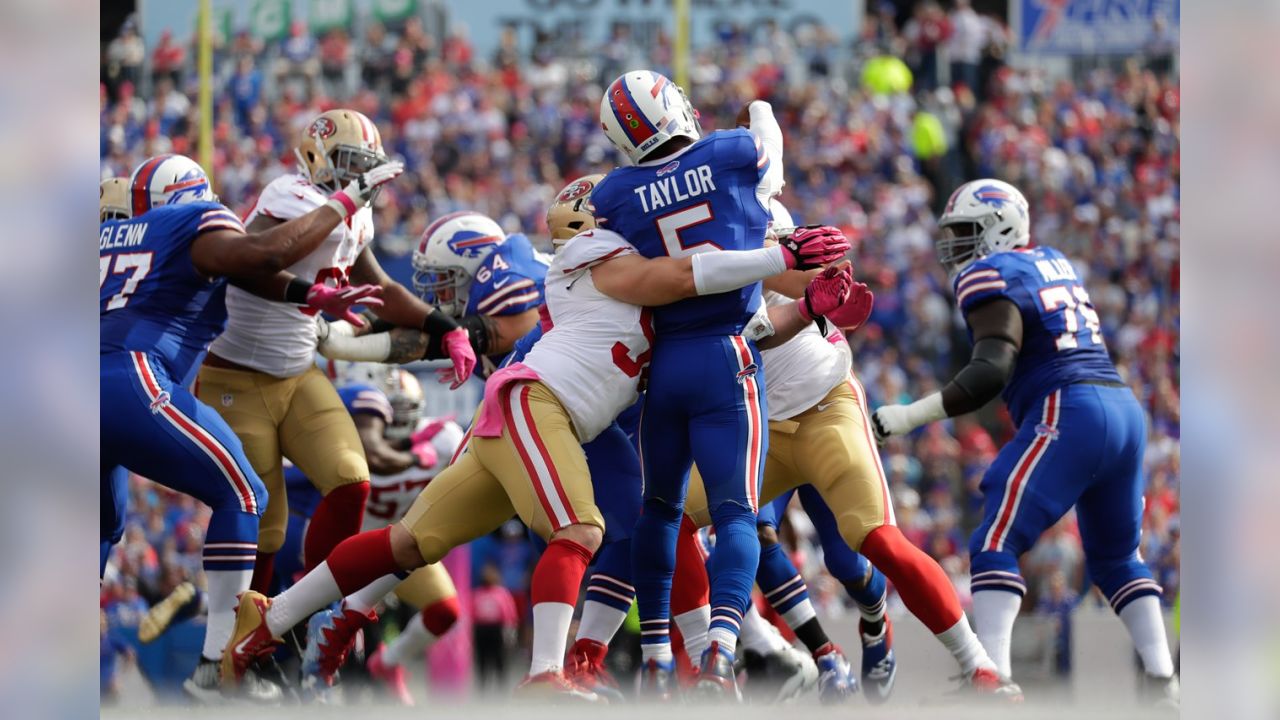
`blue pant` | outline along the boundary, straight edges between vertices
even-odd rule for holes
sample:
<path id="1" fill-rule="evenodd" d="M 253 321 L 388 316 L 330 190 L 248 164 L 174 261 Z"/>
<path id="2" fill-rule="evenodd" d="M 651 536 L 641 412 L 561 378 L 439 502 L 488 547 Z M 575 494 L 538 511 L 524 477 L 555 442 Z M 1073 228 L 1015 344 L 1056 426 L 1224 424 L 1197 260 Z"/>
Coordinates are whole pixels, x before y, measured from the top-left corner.
<path id="1" fill-rule="evenodd" d="M 128 473 L 122 466 L 102 467 L 102 481 L 100 485 L 100 578 L 104 572 L 110 549 L 122 539 L 126 523 L 128 492 Z"/>
<path id="2" fill-rule="evenodd" d="M 640 423 L 644 484 L 644 510 L 633 536 L 633 560 L 643 642 L 666 642 L 670 584 L 675 562 L 675 546 L 691 465 L 696 461 L 704 483 L 717 540 L 716 552 L 710 563 L 712 633 L 722 628 L 736 636 L 742 615 L 747 609 L 759 559 L 755 522 L 768 435 L 763 365 L 753 344 L 738 335 L 673 339 L 659 338 L 653 349 L 648 390 Z"/>
<path id="3" fill-rule="evenodd" d="M 790 489 L 760 508 L 757 525 L 776 529 L 793 495 L 799 494 L 801 504 L 817 532 L 826 567 L 833 577 L 845 585 L 864 583 L 871 567 L 867 559 L 850 548 L 840 532 L 836 518 L 819 493 L 811 484 Z"/>
<path id="4" fill-rule="evenodd" d="M 1128 388 L 1075 383 L 1052 392 L 1024 419 L 1014 439 L 1002 449 L 980 483 L 984 498 L 984 520 L 971 537 L 972 591 L 997 590 L 1025 594 L 1025 584 L 1018 571 L 1017 558 L 1028 549 L 1075 504 L 1089 575 L 1109 599 L 1116 613 L 1135 598 L 1161 592 L 1149 569 L 1138 557 L 1143 504 L 1144 479 L 1142 469 L 1146 435 L 1145 413 Z"/>
<path id="5" fill-rule="evenodd" d="M 172 381 L 160 359 L 140 352 L 119 352 L 100 355 L 100 428 L 102 483 L 110 486 L 118 465 L 172 489 L 195 497 L 213 510 L 207 533 L 204 554 L 206 570 L 252 570 L 256 552 L 258 521 L 267 503 L 267 492 L 243 452 L 240 441 L 215 410 L 198 401 L 188 390 Z"/>

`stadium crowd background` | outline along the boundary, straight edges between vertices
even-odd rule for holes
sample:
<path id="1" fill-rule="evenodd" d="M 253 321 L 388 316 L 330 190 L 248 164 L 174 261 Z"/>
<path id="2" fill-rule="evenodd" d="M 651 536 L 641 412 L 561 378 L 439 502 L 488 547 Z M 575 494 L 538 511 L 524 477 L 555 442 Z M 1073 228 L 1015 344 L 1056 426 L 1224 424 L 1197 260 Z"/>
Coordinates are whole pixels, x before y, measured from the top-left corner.
<path id="1" fill-rule="evenodd" d="M 853 239 L 856 274 L 877 294 L 873 320 L 849 339 L 871 406 L 919 397 L 937 387 L 968 357 L 969 343 L 932 250 L 935 218 L 952 188 L 970 177 L 995 176 L 1021 187 L 1032 207 L 1033 239 L 1058 246 L 1083 271 L 1118 367 L 1148 412 L 1150 427 L 1146 464 L 1148 488 L 1142 552 L 1172 603 L 1179 587 L 1179 89 L 1170 45 L 1154 43 L 1146 57 L 1077 67 L 1064 77 L 1006 66 L 1008 31 L 999 19 L 974 13 L 963 0 L 948 10 L 924 1 L 903 22 L 886 3 L 867 13 L 860 38 L 849 44 L 820 29 L 798 38 L 766 25 L 753 35 L 726 25 L 715 48 L 694 52 L 688 91 L 707 129 L 728 127 L 744 101 L 759 97 L 772 102 L 786 135 L 784 200 L 799 222 L 837 224 Z M 479 210 L 549 250 L 542 214 L 558 189 L 579 174 L 609 171 L 619 160 L 596 124 L 602 84 L 633 65 L 668 71 L 672 48 L 665 38 L 643 49 L 627 43 L 624 28 L 601 47 L 537 45 L 523 53 L 509 31 L 492 57 L 479 57 L 461 30 L 438 41 L 416 17 L 396 26 L 367 21 L 350 34 L 339 28 L 316 38 L 299 22 L 282 41 L 264 43 L 245 30 L 215 44 L 214 184 L 224 203 L 243 215 L 269 180 L 294 168 L 291 140 L 316 114 L 336 106 L 350 106 L 375 119 L 388 152 L 403 156 L 410 170 L 378 197 L 376 252 L 391 274 L 408 283 L 410 252 L 431 218 L 457 210 Z M 941 561 L 965 599 L 968 595 L 967 531 L 980 520 L 979 478 L 1013 428 L 1002 405 L 893 440 L 882 450 L 899 522 L 910 538 Z M 102 48 L 101 163 L 103 177 L 126 175 L 146 157 L 167 151 L 196 155 L 195 52 L 166 33 L 155 47 L 146 47 L 132 19 Z M 101 594 L 108 632 L 135 627 L 145 609 L 186 579 L 200 580 L 200 541 L 208 510 L 189 498 L 133 478 L 126 538 L 116 549 Z M 1106 605 L 1088 593 L 1078 532 L 1070 514 L 1023 560 L 1030 588 L 1023 612 L 1059 612 L 1080 602 Z M 824 573 L 810 526 L 794 512 L 785 535 L 823 613 L 847 612 L 841 587 Z M 525 592 L 534 553 L 509 531 L 475 562 L 494 562 L 503 583 L 518 600 Z M 121 649 L 104 638 L 104 660 Z"/>

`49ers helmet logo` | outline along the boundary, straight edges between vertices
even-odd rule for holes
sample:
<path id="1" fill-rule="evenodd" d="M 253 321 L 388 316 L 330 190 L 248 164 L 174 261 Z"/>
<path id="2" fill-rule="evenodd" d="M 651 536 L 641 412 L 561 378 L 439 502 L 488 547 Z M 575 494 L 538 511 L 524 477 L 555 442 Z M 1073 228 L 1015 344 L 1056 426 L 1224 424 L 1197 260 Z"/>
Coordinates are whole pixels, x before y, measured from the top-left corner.
<path id="1" fill-rule="evenodd" d="M 335 134 L 337 130 L 335 123 L 330 118 L 321 116 L 315 120 L 310 129 L 309 133 L 312 137 L 327 138 Z"/>
<path id="2" fill-rule="evenodd" d="M 563 189 L 556 199 L 557 202 L 567 202 L 584 196 L 590 193 L 594 186 L 594 183 L 588 180 L 578 180 Z"/>

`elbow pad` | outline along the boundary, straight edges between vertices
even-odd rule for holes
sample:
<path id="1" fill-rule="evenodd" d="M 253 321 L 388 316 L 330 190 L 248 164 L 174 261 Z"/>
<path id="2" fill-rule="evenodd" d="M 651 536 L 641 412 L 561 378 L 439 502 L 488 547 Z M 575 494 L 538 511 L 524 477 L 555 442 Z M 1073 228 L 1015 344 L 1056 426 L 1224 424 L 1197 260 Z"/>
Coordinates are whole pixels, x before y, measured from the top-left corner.
<path id="1" fill-rule="evenodd" d="M 953 379 L 944 393 L 948 415 L 953 416 L 977 410 L 999 394 L 1005 386 L 1015 367 L 1018 352 L 1016 346 L 1005 338 L 988 337 L 976 342 L 970 361 Z"/>

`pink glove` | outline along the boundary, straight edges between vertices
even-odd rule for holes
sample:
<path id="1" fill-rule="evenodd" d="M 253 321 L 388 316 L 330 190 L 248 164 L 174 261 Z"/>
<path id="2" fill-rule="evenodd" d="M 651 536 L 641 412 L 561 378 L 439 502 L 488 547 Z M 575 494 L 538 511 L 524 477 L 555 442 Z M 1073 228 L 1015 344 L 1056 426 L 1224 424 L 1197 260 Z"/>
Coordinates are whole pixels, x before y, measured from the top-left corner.
<path id="1" fill-rule="evenodd" d="M 850 263 L 830 266 L 812 280 L 805 290 L 803 300 L 798 303 L 800 315 L 805 321 L 811 321 L 820 316 L 825 316 L 836 309 L 845 302 L 853 282 Z"/>
<path id="2" fill-rule="evenodd" d="M 366 324 L 364 320 L 350 309 L 354 305 L 364 305 L 372 307 L 381 306 L 384 302 L 380 299 L 383 289 L 379 285 L 349 285 L 342 287 L 334 287 L 316 282 L 308 291 L 306 300 L 309 307 L 337 316 L 357 327 L 364 327 Z"/>
<path id="3" fill-rule="evenodd" d="M 784 258 L 787 268 L 804 270 L 817 268 L 840 259 L 850 250 L 851 244 L 839 229 L 829 226 L 807 226 L 798 228 L 790 235 L 780 240 L 780 245 L 784 251 Z"/>
<path id="4" fill-rule="evenodd" d="M 442 339 L 442 344 L 453 365 L 452 380 L 450 386 L 451 390 L 459 388 L 470 377 L 477 363 L 477 359 L 472 349 L 467 330 L 463 328 L 457 328 L 445 334 Z M 441 382 L 450 382 L 450 376 L 442 373 Z"/>
<path id="5" fill-rule="evenodd" d="M 874 294 L 866 284 L 855 282 L 850 290 L 847 300 L 835 310 L 825 314 L 826 318 L 846 332 L 852 332 L 865 323 L 872 311 L 874 304 Z"/>
<path id="6" fill-rule="evenodd" d="M 412 434 L 410 438 L 410 442 L 413 447 L 421 443 L 431 441 L 447 424 L 455 420 L 455 415 L 450 414 L 439 418 L 435 418 L 431 420 L 421 429 Z"/>
<path id="7" fill-rule="evenodd" d="M 432 468 L 438 461 L 438 453 L 433 444 L 429 440 L 422 442 L 416 443 L 412 445 L 412 452 L 415 456 L 420 467 L 425 468 Z"/>

